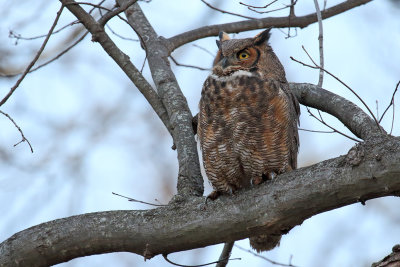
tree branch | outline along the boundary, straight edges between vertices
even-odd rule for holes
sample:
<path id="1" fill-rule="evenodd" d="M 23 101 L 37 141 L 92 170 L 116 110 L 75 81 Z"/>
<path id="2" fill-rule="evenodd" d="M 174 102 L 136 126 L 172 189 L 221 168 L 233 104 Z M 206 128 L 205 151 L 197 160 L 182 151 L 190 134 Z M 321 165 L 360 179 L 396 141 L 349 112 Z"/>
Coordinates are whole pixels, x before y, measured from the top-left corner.
<path id="1" fill-rule="evenodd" d="M 234 33 L 271 27 L 275 28 L 298 27 L 303 28 L 318 21 L 316 12 L 311 14 L 299 17 L 294 16 L 280 17 L 268 17 L 260 19 L 250 20 L 246 20 L 237 22 L 207 26 L 192 30 L 172 37 L 167 39 L 169 43 L 169 53 L 170 53 L 177 48 L 185 44 L 205 37 L 216 36 L 222 31 L 229 33 Z M 321 12 L 322 19 L 326 19 L 356 7 L 372 1 L 373 0 L 354 0 L 350 1 L 345 1 Z"/>
<path id="2" fill-rule="evenodd" d="M 170 67 L 168 59 L 168 50 L 165 44 L 165 39 L 159 38 L 143 13 L 137 2 L 125 11 L 129 24 L 139 36 L 146 51 L 148 61 L 152 76 L 159 95 L 168 113 L 173 130 L 174 143 L 177 149 L 179 166 L 178 185 L 177 184 L 178 195 L 183 196 L 195 195 L 200 197 L 203 193 L 203 179 L 201 175 L 197 147 L 192 128 L 192 116 L 185 98 Z M 122 6 L 127 0 L 118 0 L 117 2 Z"/>
<path id="3" fill-rule="evenodd" d="M 233 196 L 223 196 L 204 207 L 204 198 L 192 198 L 186 202 L 176 203 L 152 210 L 138 211 L 115 211 L 99 212 L 69 217 L 52 221 L 35 226 L 17 233 L 0 244 L 0 266 L 47 266 L 67 261 L 77 257 L 121 251 L 137 253 L 148 259 L 159 254 L 166 254 L 245 238 L 262 233 L 267 234 L 286 233 L 295 226 L 314 215 L 347 205 L 389 195 L 398 196 L 400 192 L 400 138 L 384 137 L 362 143 L 351 149 L 348 156 L 342 156 L 280 175 L 275 179 L 250 189 L 241 191 Z M 359 155 L 360 161 L 353 161 L 353 155 Z"/>
<path id="4" fill-rule="evenodd" d="M 118 65 L 144 96 L 172 135 L 172 127 L 169 121 L 168 115 L 166 110 L 158 95 L 138 70 L 131 62 L 129 57 L 120 50 L 106 33 L 101 25 L 83 9 L 72 0 L 60 0 L 80 21 L 92 35 L 92 40 L 99 43 L 107 53 Z"/>
<path id="5" fill-rule="evenodd" d="M 302 83 L 289 83 L 289 85 L 301 104 L 321 110 L 330 114 L 337 118 L 356 136 L 364 140 L 370 139 L 382 135 L 386 134 L 382 129 L 382 134 L 373 119 L 366 114 L 363 110 L 353 103 L 344 98 L 319 87 L 317 85 Z"/>

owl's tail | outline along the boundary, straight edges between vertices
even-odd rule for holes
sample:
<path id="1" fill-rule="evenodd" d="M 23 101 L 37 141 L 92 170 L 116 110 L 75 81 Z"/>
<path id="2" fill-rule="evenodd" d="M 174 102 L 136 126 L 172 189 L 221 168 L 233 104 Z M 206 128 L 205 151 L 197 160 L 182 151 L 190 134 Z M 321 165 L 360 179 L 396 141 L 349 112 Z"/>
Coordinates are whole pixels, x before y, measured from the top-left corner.
<path id="1" fill-rule="evenodd" d="M 279 246 L 282 235 L 261 235 L 253 237 L 249 238 L 251 247 L 257 251 L 259 253 L 263 251 L 266 251 L 271 250 L 277 246 Z"/>

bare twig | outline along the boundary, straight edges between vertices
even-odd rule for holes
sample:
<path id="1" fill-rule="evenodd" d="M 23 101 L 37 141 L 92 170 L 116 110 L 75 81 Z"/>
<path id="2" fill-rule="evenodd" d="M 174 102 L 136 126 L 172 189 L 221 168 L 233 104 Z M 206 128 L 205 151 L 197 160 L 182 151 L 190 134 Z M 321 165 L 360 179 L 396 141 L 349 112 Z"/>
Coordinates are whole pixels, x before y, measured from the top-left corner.
<path id="1" fill-rule="evenodd" d="M 89 32 L 87 32 L 82 35 L 82 36 L 69 46 L 57 55 L 51 59 L 41 64 L 36 67 L 31 69 L 28 73 L 31 73 L 53 62 L 58 59 L 65 54 L 79 43 L 85 38 L 88 33 Z M 22 71 L 21 73 L 11 74 L 4 74 L 6 75 L 0 74 L 1 77 L 14 77 L 14 76 L 22 74 Z"/>
<path id="2" fill-rule="evenodd" d="M 184 64 L 182 64 L 176 61 L 174 57 L 170 56 L 170 57 L 174 63 L 178 66 L 192 68 L 197 69 L 203 71 L 209 71 L 210 69 L 208 68 L 204 68 L 192 65 Z"/>
<path id="3" fill-rule="evenodd" d="M 135 39 L 123 36 L 117 33 L 107 24 L 104 26 L 106 26 L 108 30 L 110 30 L 112 34 L 113 34 L 119 38 L 123 40 L 138 42 L 139 42 L 139 39 Z"/>
<path id="4" fill-rule="evenodd" d="M 10 30 L 9 33 L 9 38 L 15 38 L 16 40 L 16 45 L 19 40 L 29 40 L 27 41 L 39 39 L 47 37 L 48 34 L 46 34 L 30 37 L 26 37 L 20 36 L 22 35 L 14 32 L 15 31 Z M 68 27 L 72 26 L 72 25 L 80 23 L 77 20 L 63 26 L 57 30 L 54 31 L 53 30 L 52 35 L 56 34 L 60 32 Z"/>
<path id="5" fill-rule="evenodd" d="M 394 101 L 395 95 L 397 91 L 400 84 L 400 81 L 399 81 L 396 86 L 391 99 L 389 104 L 381 116 L 379 120 L 379 124 L 381 122 L 389 108 L 393 105 L 394 106 Z M 394 107 L 393 108 L 393 113 L 394 111 Z M 393 126 L 393 123 L 392 124 Z"/>
<path id="6" fill-rule="evenodd" d="M 204 264 L 196 265 L 184 265 L 175 263 L 168 259 L 167 256 L 169 254 L 163 254 L 164 259 L 169 263 L 176 266 L 185 267 L 199 267 L 211 265 L 217 263 L 217 265 L 220 261 L 220 260 Z M 233 258 L 231 259 L 226 259 L 229 260 L 241 260 L 241 258 Z M 226 260 L 225 258 L 224 260 Z"/>
<path id="7" fill-rule="evenodd" d="M 382 133 L 382 130 L 380 126 L 378 121 L 373 113 L 370 109 L 369 107 L 359 95 L 349 86 L 333 74 L 315 63 L 315 62 L 304 47 L 303 45 L 302 47 L 303 49 L 306 53 L 314 65 L 315 66 L 310 65 L 295 59 L 292 57 L 290 57 L 292 60 L 305 66 L 316 69 L 321 69 L 336 80 L 343 85 L 355 95 L 362 103 L 365 106 L 375 122 L 380 132 Z"/>
<path id="8" fill-rule="evenodd" d="M 321 67 L 320 70 L 319 75 L 318 86 L 322 87 L 323 82 L 324 70 L 323 72 L 324 64 L 324 60 L 323 41 L 323 28 L 321 12 L 319 7 L 318 0 L 314 0 L 318 22 L 319 30 L 318 41 L 319 39 L 319 50 L 320 62 L 319 66 Z"/>
<path id="9" fill-rule="evenodd" d="M 205 1 L 204 0 L 200 0 L 204 3 L 209 7 L 214 10 L 218 11 L 225 14 L 228 14 L 244 18 L 248 19 L 255 20 L 256 18 L 246 16 L 239 14 L 226 11 L 213 6 Z"/>
<path id="10" fill-rule="evenodd" d="M 193 46 L 201 50 L 202 50 L 210 55 L 214 58 L 215 56 L 215 54 L 214 54 L 205 48 L 196 44 L 192 44 L 192 46 Z"/>
<path id="11" fill-rule="evenodd" d="M 12 118 L 11 116 L 10 116 L 6 113 L 0 110 L 0 113 L 7 117 L 14 125 L 20 133 L 22 138 L 22 140 L 15 144 L 14 143 L 14 147 L 21 143 L 26 141 L 28 144 L 32 153 L 33 153 L 33 149 L 29 141 L 25 136 L 22 130 L 21 129 Z"/>
<path id="12" fill-rule="evenodd" d="M 233 249 L 234 242 L 227 242 L 226 244 L 225 242 L 223 249 L 219 258 L 219 262 L 217 263 L 216 267 L 225 267 L 227 264 L 231 255 L 232 247 Z"/>
<path id="13" fill-rule="evenodd" d="M 314 115 L 311 111 L 307 106 L 307 110 L 309 114 L 320 122 L 324 125 L 326 126 L 335 132 L 344 136 L 352 140 L 357 142 L 361 142 L 361 140 L 359 140 L 350 136 L 349 136 L 342 132 L 336 129 L 328 124 L 323 120 L 322 116 L 318 110 L 319 115 L 319 119 L 315 114 Z"/>
<path id="14" fill-rule="evenodd" d="M 43 43 L 33 60 L 32 60 L 16 83 L 10 90 L 8 94 L 0 101 L 0 106 L 2 106 L 11 96 L 18 87 L 29 72 L 30 70 L 39 58 L 45 47 L 56 25 L 60 17 L 64 7 L 64 5 L 62 4 L 51 27 Z"/>
<path id="15" fill-rule="evenodd" d="M 264 14 L 273 12 L 281 10 L 288 8 L 290 8 L 290 13 L 292 13 L 292 9 L 297 2 L 297 0 L 292 0 L 290 5 L 284 5 L 283 7 L 270 10 L 266 11 L 259 11 L 255 9 L 258 8 L 266 8 L 276 2 L 277 0 L 270 3 L 263 7 L 257 7 L 248 5 L 241 2 L 239 2 L 239 3 L 248 7 L 248 9 L 259 14 Z"/>
<path id="16" fill-rule="evenodd" d="M 105 14 L 105 17 L 101 17 L 98 22 L 99 22 L 100 26 L 104 27 L 104 26 L 109 20 L 115 16 L 116 16 L 127 23 L 126 19 L 120 16 L 119 13 L 123 12 L 125 10 L 120 11 L 120 8 L 114 10 L 103 6 L 100 4 L 95 4 L 88 2 L 81 2 L 69 1 L 71 2 L 66 2 L 66 5 L 86 5 L 94 7 L 92 8 L 97 8 L 99 11 L 104 10 L 109 12 Z M 129 7 L 129 6 L 125 8 L 125 9 Z M 138 0 L 134 1 L 136 2 Z M 106 15 L 109 14 L 111 15 Z"/>
<path id="17" fill-rule="evenodd" d="M 251 10 L 250 8 L 257 9 L 263 9 L 267 8 L 271 5 L 278 1 L 279 0 L 274 0 L 268 4 L 264 6 L 253 6 L 248 4 L 242 3 L 244 2 L 240 2 L 238 3 L 247 7 Z"/>
<path id="18" fill-rule="evenodd" d="M 238 245 L 235 245 L 235 247 L 239 248 L 241 250 L 249 253 L 253 255 L 254 256 L 261 258 L 267 261 L 272 264 L 280 266 L 284 266 L 295 267 L 297 266 L 290 264 L 292 263 L 286 264 L 280 263 L 272 260 L 263 256 L 252 251 L 244 248 Z"/>
<path id="19" fill-rule="evenodd" d="M 103 26 L 112 18 L 123 12 L 133 4 L 138 1 L 136 0 L 130 0 L 126 2 L 123 5 L 116 9 L 112 11 L 110 11 L 103 16 L 101 18 L 98 22 L 101 26 Z"/>
<path id="20" fill-rule="evenodd" d="M 333 131 L 327 131 L 313 130 L 301 128 L 298 128 L 298 130 L 303 131 L 309 132 L 320 133 L 333 133 L 336 131 L 331 130 Z"/>
<path id="21" fill-rule="evenodd" d="M 147 52 L 146 55 L 143 61 L 142 68 L 141 66 L 140 73 L 142 73 L 145 66 L 145 64 L 147 60 Z"/>
<path id="22" fill-rule="evenodd" d="M 116 196 L 122 197 L 128 199 L 128 201 L 140 203 L 149 205 L 159 207 L 163 206 L 167 206 L 168 205 L 160 204 L 155 204 L 147 202 L 134 199 L 120 194 L 112 192 L 113 195 L 118 195 Z"/>

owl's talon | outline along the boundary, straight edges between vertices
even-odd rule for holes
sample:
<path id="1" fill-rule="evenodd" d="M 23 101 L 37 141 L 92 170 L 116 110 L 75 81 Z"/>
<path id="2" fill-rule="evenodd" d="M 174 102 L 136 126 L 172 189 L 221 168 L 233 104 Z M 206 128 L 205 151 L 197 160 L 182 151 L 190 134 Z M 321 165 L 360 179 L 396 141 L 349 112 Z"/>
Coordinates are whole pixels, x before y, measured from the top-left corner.
<path id="1" fill-rule="evenodd" d="M 262 183 L 263 182 L 263 178 L 261 177 L 257 177 L 252 179 L 251 180 L 251 184 L 254 185 L 258 185 Z"/>
<path id="2" fill-rule="evenodd" d="M 213 191 L 206 197 L 205 202 L 205 206 L 207 206 L 208 199 L 211 199 L 213 201 L 218 198 L 221 194 L 221 192 L 215 190 Z"/>

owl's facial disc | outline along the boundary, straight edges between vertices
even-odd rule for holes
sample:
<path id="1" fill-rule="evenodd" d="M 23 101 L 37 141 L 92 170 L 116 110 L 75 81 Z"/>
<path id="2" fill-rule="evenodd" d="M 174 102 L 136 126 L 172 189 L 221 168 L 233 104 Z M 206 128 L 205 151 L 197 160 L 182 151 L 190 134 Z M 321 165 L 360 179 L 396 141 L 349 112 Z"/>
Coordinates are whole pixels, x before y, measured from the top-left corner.
<path id="1" fill-rule="evenodd" d="M 213 73 L 222 76 L 232 75 L 235 71 L 244 70 L 251 71 L 249 70 L 255 67 L 258 61 L 260 53 L 257 48 L 249 47 L 236 52 L 229 55 L 223 56 L 221 53 L 214 63 Z"/>

